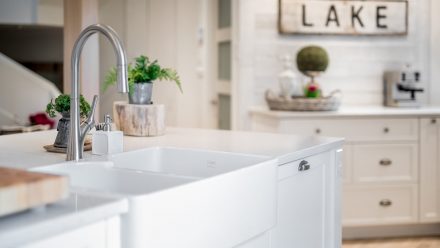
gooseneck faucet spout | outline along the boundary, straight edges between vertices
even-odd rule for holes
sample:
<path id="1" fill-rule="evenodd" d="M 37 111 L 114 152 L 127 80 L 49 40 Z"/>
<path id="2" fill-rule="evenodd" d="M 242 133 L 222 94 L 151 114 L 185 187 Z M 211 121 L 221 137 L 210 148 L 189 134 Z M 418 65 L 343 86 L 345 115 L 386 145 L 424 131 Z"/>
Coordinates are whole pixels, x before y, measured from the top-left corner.
<path id="1" fill-rule="evenodd" d="M 70 127 L 69 142 L 67 152 L 67 160 L 73 160 L 77 161 L 83 157 L 84 141 L 87 132 L 93 127 L 94 121 L 94 109 L 97 103 L 97 96 L 95 96 L 92 107 L 92 110 L 85 122 L 80 127 L 80 117 L 79 100 L 80 96 L 79 73 L 79 64 L 81 52 L 85 43 L 90 36 L 97 32 L 102 34 L 109 40 L 113 47 L 116 54 L 117 62 L 117 78 L 118 90 L 123 93 L 128 93 L 128 88 L 127 67 L 126 54 L 121 42 L 115 31 L 109 26 L 99 24 L 95 24 L 89 26 L 82 31 L 76 41 L 73 48 L 71 60 L 71 86 Z"/>

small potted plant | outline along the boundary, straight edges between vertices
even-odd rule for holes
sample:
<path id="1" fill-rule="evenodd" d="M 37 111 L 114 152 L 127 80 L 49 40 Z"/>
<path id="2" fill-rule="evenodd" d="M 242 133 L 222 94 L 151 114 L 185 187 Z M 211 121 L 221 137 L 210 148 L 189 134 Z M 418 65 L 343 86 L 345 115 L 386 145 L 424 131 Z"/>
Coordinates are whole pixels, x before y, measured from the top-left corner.
<path id="1" fill-rule="evenodd" d="M 322 47 L 316 46 L 308 46 L 303 48 L 298 52 L 297 57 L 297 64 L 298 68 L 302 73 L 311 78 L 311 81 L 306 85 L 305 90 L 305 96 L 311 98 L 317 98 L 321 97 L 321 90 L 319 86 L 315 81 L 315 77 L 319 76 L 323 72 L 328 68 L 329 59 L 327 53 Z"/>
<path id="2" fill-rule="evenodd" d="M 70 95 L 66 94 L 59 95 L 54 101 L 53 98 L 49 104 L 48 102 L 46 109 L 46 113 L 52 118 L 56 117 L 57 111 L 62 117 L 58 123 L 57 129 L 58 133 L 54 142 L 54 146 L 60 148 L 67 148 L 67 144 L 69 136 L 70 116 Z M 81 118 L 85 118 L 90 113 L 91 109 L 90 104 L 86 101 L 82 95 L 80 97 L 80 114 Z"/>
<path id="3" fill-rule="evenodd" d="M 152 61 L 146 56 L 142 55 L 134 59 L 136 60 L 134 65 L 130 64 L 128 68 L 129 96 L 129 104 L 152 104 L 151 100 L 153 83 L 155 80 L 164 81 L 162 80 L 174 81 L 178 87 L 180 91 L 182 91 L 180 79 L 176 71 L 170 68 L 163 68 L 159 65 L 157 60 Z M 115 84 L 117 77 L 115 67 L 107 74 L 104 84 L 104 91 L 110 86 Z"/>

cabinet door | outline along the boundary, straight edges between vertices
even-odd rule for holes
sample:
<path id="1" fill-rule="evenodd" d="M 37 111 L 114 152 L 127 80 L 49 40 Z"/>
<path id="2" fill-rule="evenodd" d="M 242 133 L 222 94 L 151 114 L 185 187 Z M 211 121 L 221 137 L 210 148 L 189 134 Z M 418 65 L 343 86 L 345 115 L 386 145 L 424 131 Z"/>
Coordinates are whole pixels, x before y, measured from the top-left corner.
<path id="1" fill-rule="evenodd" d="M 278 197 L 278 222 L 273 231 L 273 248 L 296 248 L 318 248 L 326 246 L 325 238 L 326 196 L 326 168 L 331 159 L 330 152 L 316 156 L 307 158 L 280 166 L 279 170 Z"/>
<path id="2" fill-rule="evenodd" d="M 83 227 L 79 228 L 75 230 L 60 234 L 22 247 L 23 248 L 36 248 L 59 247 L 74 248 L 78 247 L 93 248 L 107 248 L 106 239 L 106 221 L 102 221 Z"/>
<path id="3" fill-rule="evenodd" d="M 440 118 L 422 118 L 420 121 L 420 222 L 436 222 L 440 220 L 440 197 L 439 193 L 440 187 L 440 167 L 438 155 L 440 151 L 439 142 L 439 132 Z"/>
<path id="4" fill-rule="evenodd" d="M 45 248 L 52 247 L 75 248 L 81 247 L 82 248 L 120 248 L 121 241 L 120 238 L 120 219 L 119 215 L 114 217 L 91 224 L 44 239 L 34 242 L 34 243 L 21 246 L 21 248 Z"/>

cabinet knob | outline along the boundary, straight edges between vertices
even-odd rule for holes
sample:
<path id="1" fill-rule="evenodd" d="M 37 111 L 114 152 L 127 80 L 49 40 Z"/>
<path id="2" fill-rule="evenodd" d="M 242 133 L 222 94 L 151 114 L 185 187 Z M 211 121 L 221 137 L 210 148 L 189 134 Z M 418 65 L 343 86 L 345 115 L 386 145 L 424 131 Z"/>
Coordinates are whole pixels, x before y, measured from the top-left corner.
<path id="1" fill-rule="evenodd" d="M 383 130 L 384 133 L 389 133 L 390 129 L 387 127 L 386 126 Z"/>
<path id="2" fill-rule="evenodd" d="M 388 166 L 392 164 L 392 161 L 389 159 L 383 158 L 385 159 L 381 159 L 379 162 L 380 165 L 383 166 Z"/>
<path id="3" fill-rule="evenodd" d="M 437 120 L 436 122 L 436 119 L 432 118 L 434 119 L 431 119 L 431 124 L 436 124 Z"/>
<path id="4" fill-rule="evenodd" d="M 305 171 L 310 169 L 310 165 L 308 161 L 304 160 L 303 160 L 299 163 L 298 170 L 299 171 Z"/>
<path id="5" fill-rule="evenodd" d="M 392 201 L 388 199 L 384 199 L 380 201 L 379 204 L 379 205 L 383 207 L 387 207 L 392 205 Z"/>
<path id="6" fill-rule="evenodd" d="M 321 129 L 317 128 L 315 131 L 316 134 L 320 134 L 321 133 Z"/>

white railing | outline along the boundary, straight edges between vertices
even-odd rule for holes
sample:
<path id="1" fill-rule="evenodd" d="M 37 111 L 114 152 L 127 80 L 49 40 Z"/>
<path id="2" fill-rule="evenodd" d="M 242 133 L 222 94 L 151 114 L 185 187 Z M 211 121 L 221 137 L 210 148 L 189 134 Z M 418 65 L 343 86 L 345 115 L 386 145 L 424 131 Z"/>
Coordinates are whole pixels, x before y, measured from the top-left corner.
<path id="1" fill-rule="evenodd" d="M 37 74 L 11 59 L 0 52 L 0 126 L 5 125 L 10 125 L 23 124 L 27 122 L 29 115 L 38 112 L 44 111 L 48 102 L 53 98 L 54 98 L 61 94 L 54 84 Z"/>

